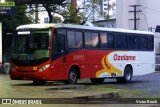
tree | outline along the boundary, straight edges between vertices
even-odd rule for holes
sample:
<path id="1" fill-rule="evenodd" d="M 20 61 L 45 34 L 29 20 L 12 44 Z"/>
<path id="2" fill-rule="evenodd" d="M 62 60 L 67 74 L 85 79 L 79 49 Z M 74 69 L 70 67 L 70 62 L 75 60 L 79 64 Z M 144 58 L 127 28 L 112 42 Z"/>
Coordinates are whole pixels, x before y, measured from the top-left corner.
<path id="1" fill-rule="evenodd" d="M 68 17 L 66 15 L 70 14 L 68 13 L 73 13 L 75 17 L 76 15 L 80 17 L 79 19 L 81 20 L 79 24 L 83 25 L 88 21 L 94 21 L 98 18 L 96 17 L 102 17 L 107 20 L 109 21 L 110 15 L 109 17 L 109 12 L 110 10 L 115 8 L 116 4 L 110 0 L 107 1 L 109 2 L 108 5 L 107 12 L 103 12 L 103 14 L 100 9 L 100 8 L 103 4 L 103 0 L 83 0 L 83 2 L 79 5 L 78 6 L 76 9 L 64 9 L 64 11 L 62 11 L 66 14 L 60 14 L 64 17 Z M 68 16 L 71 18 L 68 18 L 73 20 L 76 18 L 72 16 L 73 17 Z M 78 19 L 77 17 L 76 19 Z M 74 11 L 75 10 L 77 11 Z"/>
<path id="2" fill-rule="evenodd" d="M 95 17 L 103 17 L 109 19 L 109 11 L 110 9 L 115 7 L 115 2 L 110 2 L 112 3 L 108 5 L 108 12 L 101 13 L 100 11 L 100 7 L 102 4 L 103 0 L 83 0 L 83 2 L 77 7 L 73 6 L 75 5 L 71 3 L 70 0 L 63 0 L 61 1 L 66 1 L 58 4 L 47 2 L 42 3 L 42 5 L 39 4 L 38 11 L 38 12 L 45 11 L 48 13 L 49 21 L 49 23 L 52 23 L 53 21 L 53 17 L 55 13 L 56 13 L 63 16 L 64 18 L 64 23 L 72 23 L 81 24 L 81 25 L 85 24 L 87 20 L 94 21 L 95 19 Z M 30 4 L 29 6 L 31 11 L 36 10 L 35 8 L 35 4 Z M 99 15 L 100 16 L 95 16 L 95 15 Z M 109 1 L 111 0 L 107 0 Z"/>
<path id="3" fill-rule="evenodd" d="M 84 4 L 83 11 L 84 11 L 83 14 L 84 17 L 81 23 L 81 25 L 85 24 L 87 22 L 85 21 L 92 20 L 94 21 L 96 13 L 97 14 L 99 14 L 99 7 L 101 4 L 103 0 L 84 0 L 82 3 L 83 6 Z"/>
<path id="4" fill-rule="evenodd" d="M 43 6 L 46 10 L 48 14 L 49 18 L 49 23 L 52 23 L 53 17 L 52 12 L 56 12 L 54 11 L 58 9 L 57 8 L 55 4 L 42 4 Z"/>
<path id="5" fill-rule="evenodd" d="M 14 37 L 12 36 L 14 35 L 8 35 L 8 33 L 13 33 L 15 31 L 16 27 L 23 24 L 27 24 L 32 23 L 32 19 L 33 20 L 30 14 L 27 15 L 25 11 L 28 8 L 24 5 L 19 5 L 17 6 L 16 7 L 16 11 L 14 15 L 1 15 L 0 18 L 0 22 L 2 22 L 2 33 L 3 31 L 2 38 L 2 42 L 3 40 L 2 44 L 3 58 L 4 62 L 6 58 L 8 59 L 12 43 Z"/>
<path id="6" fill-rule="evenodd" d="M 2 26 L 3 30 L 2 28 L 3 34 L 4 36 L 7 32 L 8 33 L 14 32 L 16 27 L 20 25 L 25 24 L 32 23 L 33 19 L 31 16 L 31 15 L 28 14 L 28 17 L 25 11 L 27 8 L 25 5 L 19 5 L 15 7 L 16 9 L 16 11 L 14 15 L 1 15 L 0 21 L 2 22 L 3 28 Z"/>
<path id="7" fill-rule="evenodd" d="M 61 12 L 63 13 L 58 13 L 64 17 L 64 22 L 62 23 L 67 23 L 76 24 L 80 24 L 82 19 L 82 18 L 81 14 L 82 15 L 79 11 L 78 13 L 77 10 L 74 5 L 75 4 L 72 4 L 68 5 L 67 9 L 63 11 Z"/>

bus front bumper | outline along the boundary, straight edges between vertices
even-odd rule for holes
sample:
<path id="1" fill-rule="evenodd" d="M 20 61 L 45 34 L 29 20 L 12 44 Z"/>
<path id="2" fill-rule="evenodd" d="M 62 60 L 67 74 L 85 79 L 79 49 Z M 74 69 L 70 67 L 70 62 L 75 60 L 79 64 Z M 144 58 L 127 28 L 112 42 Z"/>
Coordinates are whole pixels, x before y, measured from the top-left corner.
<path id="1" fill-rule="evenodd" d="M 37 71 L 31 72 L 33 71 L 29 72 L 17 71 L 10 71 L 10 78 L 13 80 L 34 80 L 45 81 L 49 80 L 47 78 L 47 72 L 46 71 L 42 72 Z"/>

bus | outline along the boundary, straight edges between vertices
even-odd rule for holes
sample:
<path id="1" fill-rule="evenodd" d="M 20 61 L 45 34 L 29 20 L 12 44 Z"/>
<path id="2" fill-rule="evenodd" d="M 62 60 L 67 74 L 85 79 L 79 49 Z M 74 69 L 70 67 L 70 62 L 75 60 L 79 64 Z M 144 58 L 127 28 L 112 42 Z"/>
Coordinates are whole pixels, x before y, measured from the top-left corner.
<path id="1" fill-rule="evenodd" d="M 15 36 L 14 41 L 12 47 L 10 60 L 11 64 L 10 76 L 12 80 L 31 80 L 35 84 L 39 84 L 43 85 L 47 81 L 63 81 L 69 84 L 76 84 L 78 79 L 89 78 L 92 83 L 103 83 L 105 78 L 116 78 L 117 82 L 124 83 L 130 82 L 133 76 L 149 74 L 155 71 L 155 59 L 154 38 L 154 34 L 150 32 L 139 31 L 110 28 L 94 27 L 78 25 L 66 24 L 29 24 L 17 27 Z"/>

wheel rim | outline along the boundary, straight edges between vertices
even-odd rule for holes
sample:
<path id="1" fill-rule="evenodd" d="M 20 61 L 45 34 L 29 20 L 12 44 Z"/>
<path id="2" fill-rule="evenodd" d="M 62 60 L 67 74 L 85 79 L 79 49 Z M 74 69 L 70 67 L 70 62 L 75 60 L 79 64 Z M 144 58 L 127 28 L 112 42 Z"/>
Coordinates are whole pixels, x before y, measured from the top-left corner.
<path id="1" fill-rule="evenodd" d="M 126 79 L 129 80 L 131 79 L 131 75 L 130 71 L 127 71 L 125 75 Z"/>
<path id="2" fill-rule="evenodd" d="M 77 78 L 75 73 L 71 72 L 70 75 L 70 81 L 71 83 L 75 83 L 76 82 L 76 78 Z"/>

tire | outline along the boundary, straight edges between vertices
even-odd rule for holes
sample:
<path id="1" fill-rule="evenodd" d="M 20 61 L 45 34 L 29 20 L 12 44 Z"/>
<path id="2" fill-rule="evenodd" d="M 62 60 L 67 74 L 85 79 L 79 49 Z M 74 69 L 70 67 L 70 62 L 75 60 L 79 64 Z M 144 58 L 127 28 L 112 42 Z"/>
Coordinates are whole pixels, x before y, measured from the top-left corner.
<path id="1" fill-rule="evenodd" d="M 68 75 L 68 80 L 65 81 L 65 84 L 77 84 L 78 76 L 77 70 L 75 68 L 71 68 Z"/>
<path id="2" fill-rule="evenodd" d="M 121 78 L 117 78 L 117 82 L 122 83 L 127 83 L 131 82 L 132 76 L 133 75 L 132 68 L 130 66 L 126 66 L 124 70 L 124 76 Z"/>
<path id="3" fill-rule="evenodd" d="M 36 85 L 43 85 L 47 82 L 45 81 L 41 81 L 33 80 L 33 84 Z"/>
<path id="4" fill-rule="evenodd" d="M 90 78 L 91 82 L 95 84 L 100 84 L 104 82 L 104 78 Z"/>

